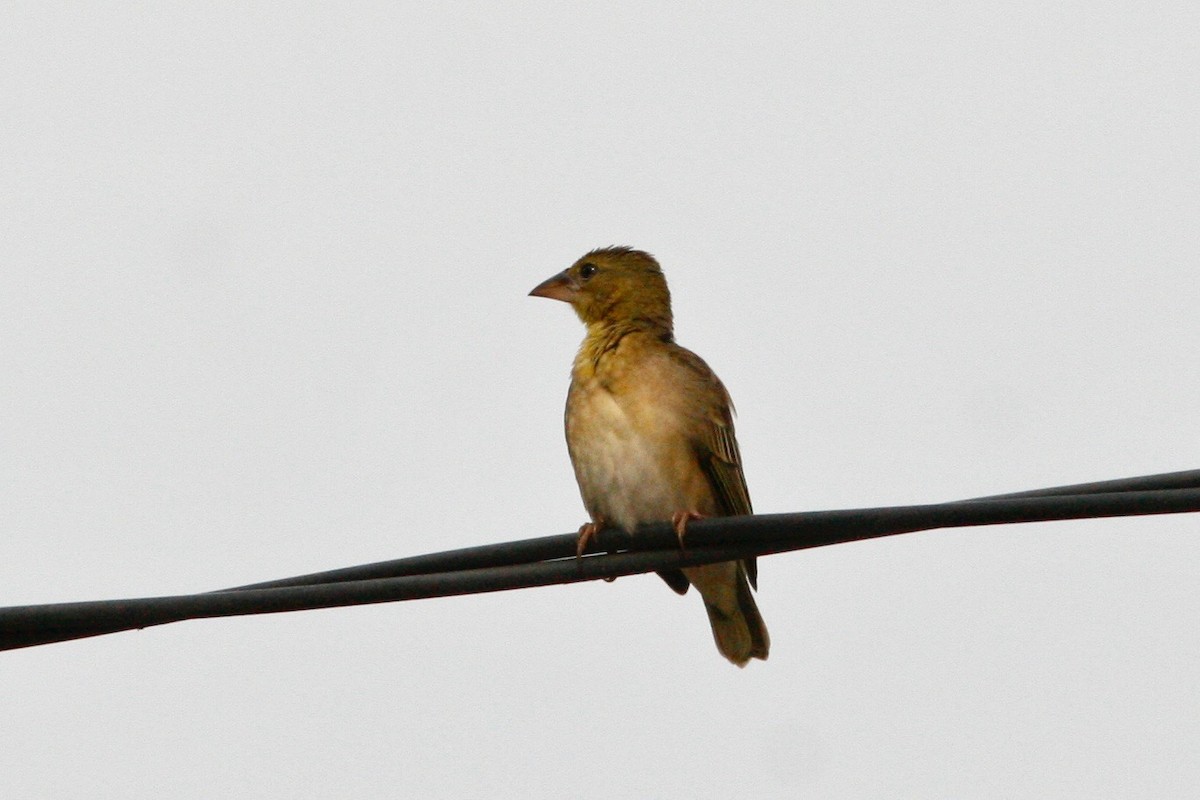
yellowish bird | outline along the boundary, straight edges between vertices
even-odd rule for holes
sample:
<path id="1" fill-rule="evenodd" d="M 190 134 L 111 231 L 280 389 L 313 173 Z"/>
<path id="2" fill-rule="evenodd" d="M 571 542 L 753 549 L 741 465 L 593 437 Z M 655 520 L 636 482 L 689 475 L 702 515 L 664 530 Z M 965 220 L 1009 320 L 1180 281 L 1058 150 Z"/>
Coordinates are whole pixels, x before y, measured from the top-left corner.
<path id="1" fill-rule="evenodd" d="M 569 302 L 586 327 L 586 335 L 574 360 L 565 417 L 567 447 L 590 522 L 580 528 L 579 553 L 598 529 L 611 524 L 633 534 L 641 524 L 671 520 L 682 542 L 689 518 L 752 514 L 734 430 L 732 402 L 723 384 L 700 357 L 675 343 L 669 291 L 659 264 L 650 254 L 623 246 L 592 250 L 567 269 L 536 286 L 529 294 Z M 718 651 L 735 665 L 744 666 L 752 658 L 767 659 L 770 639 L 749 587 L 756 584 L 756 562 L 748 559 L 658 573 L 681 595 L 694 584 L 704 601 Z"/>

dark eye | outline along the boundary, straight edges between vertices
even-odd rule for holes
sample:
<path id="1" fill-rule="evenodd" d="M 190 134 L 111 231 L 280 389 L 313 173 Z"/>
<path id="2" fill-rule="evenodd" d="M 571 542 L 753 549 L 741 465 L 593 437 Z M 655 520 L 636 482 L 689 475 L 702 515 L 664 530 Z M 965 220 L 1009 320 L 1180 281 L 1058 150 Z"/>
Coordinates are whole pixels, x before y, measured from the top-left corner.
<path id="1" fill-rule="evenodd" d="M 598 269 L 594 263 L 586 262 L 580 266 L 580 277 L 585 280 L 589 279 L 597 273 Z"/>

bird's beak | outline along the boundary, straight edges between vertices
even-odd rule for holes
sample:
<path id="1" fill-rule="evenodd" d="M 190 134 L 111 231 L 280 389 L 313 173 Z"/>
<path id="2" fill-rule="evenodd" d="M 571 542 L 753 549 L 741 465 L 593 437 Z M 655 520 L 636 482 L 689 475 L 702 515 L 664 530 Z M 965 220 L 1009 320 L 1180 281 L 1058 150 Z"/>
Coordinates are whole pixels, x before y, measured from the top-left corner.
<path id="1" fill-rule="evenodd" d="M 542 282 L 529 293 L 532 296 L 555 299 L 569 303 L 573 302 L 578 293 L 578 284 L 564 271 Z"/>

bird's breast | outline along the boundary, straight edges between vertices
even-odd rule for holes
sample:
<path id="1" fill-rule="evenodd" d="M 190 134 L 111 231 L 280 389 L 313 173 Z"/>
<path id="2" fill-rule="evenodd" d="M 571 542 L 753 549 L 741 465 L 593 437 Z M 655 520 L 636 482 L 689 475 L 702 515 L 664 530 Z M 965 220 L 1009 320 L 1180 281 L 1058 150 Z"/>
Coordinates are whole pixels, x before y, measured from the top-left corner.
<path id="1" fill-rule="evenodd" d="M 706 479 L 700 470 L 689 439 L 669 395 L 643 391 L 612 392 L 596 380 L 573 381 L 566 408 L 566 428 L 568 447 L 585 507 L 594 520 L 602 520 L 631 532 L 640 524 L 666 520 L 677 510 L 700 510 L 708 494 Z"/>

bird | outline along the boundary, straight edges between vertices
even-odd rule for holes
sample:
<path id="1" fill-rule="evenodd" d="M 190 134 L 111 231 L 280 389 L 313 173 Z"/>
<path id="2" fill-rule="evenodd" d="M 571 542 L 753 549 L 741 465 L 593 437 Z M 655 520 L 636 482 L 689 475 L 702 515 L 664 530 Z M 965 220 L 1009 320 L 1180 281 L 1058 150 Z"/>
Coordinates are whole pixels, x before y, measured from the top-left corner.
<path id="1" fill-rule="evenodd" d="M 587 330 L 573 362 L 564 418 L 568 451 L 589 521 L 579 528 L 577 553 L 581 556 L 591 538 L 608 525 L 632 534 L 643 524 L 671 521 L 683 547 L 688 520 L 753 513 L 734 430 L 734 407 L 727 389 L 703 359 L 675 342 L 669 288 L 658 261 L 649 253 L 621 245 L 591 250 L 566 269 L 537 285 L 529 295 L 570 303 Z M 753 558 L 659 572 L 660 576 L 680 595 L 694 585 L 704 602 L 718 652 L 741 668 L 752 659 L 768 659 L 769 635 L 750 588 L 757 588 L 757 566 Z"/>

